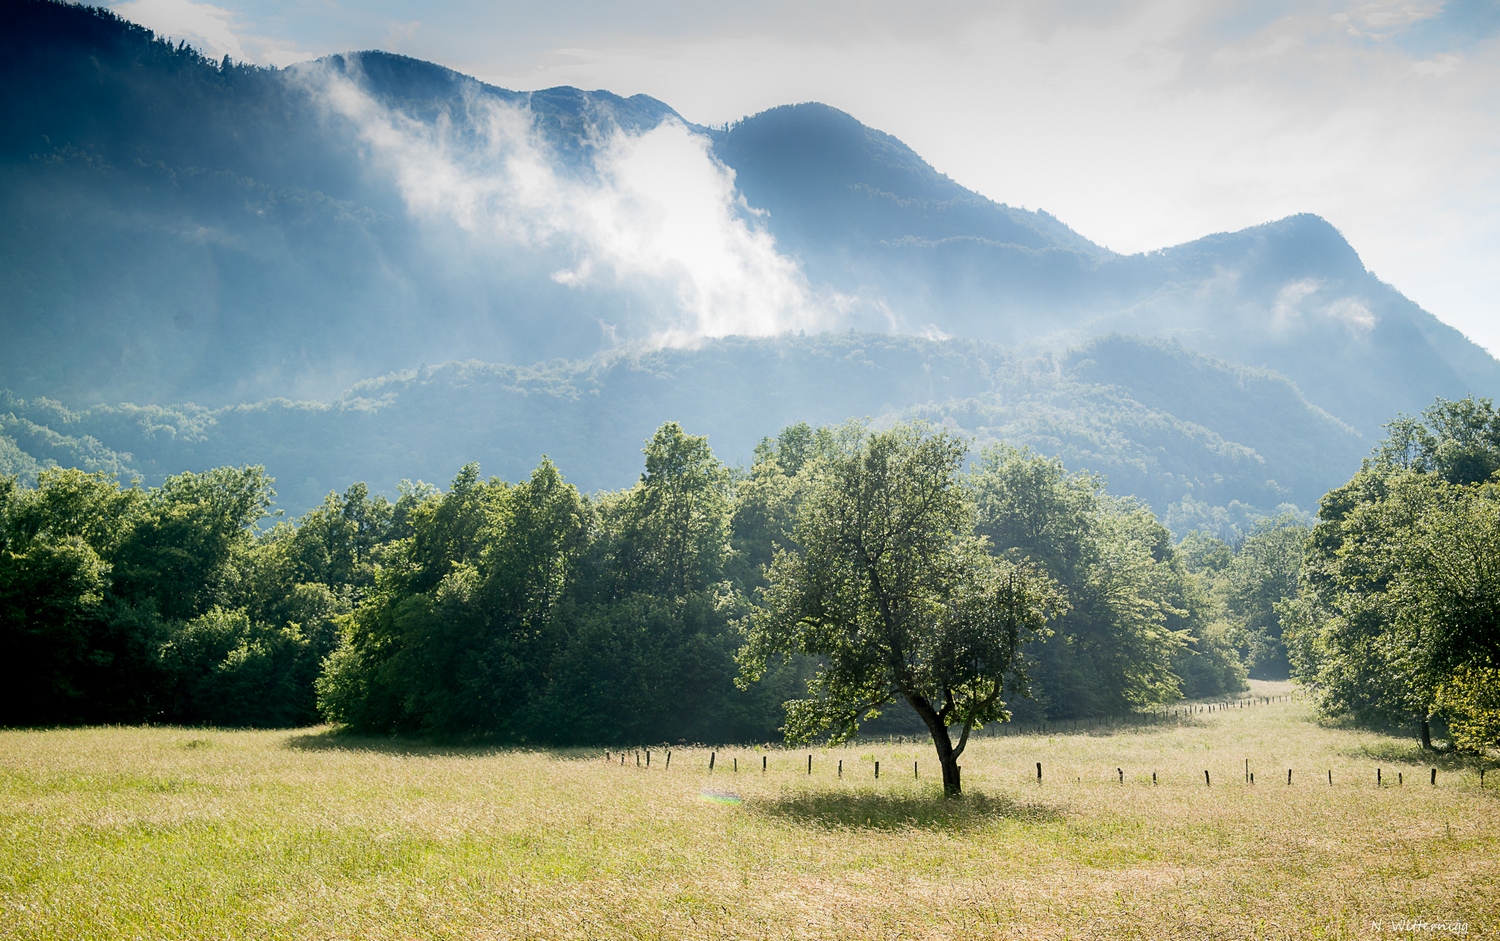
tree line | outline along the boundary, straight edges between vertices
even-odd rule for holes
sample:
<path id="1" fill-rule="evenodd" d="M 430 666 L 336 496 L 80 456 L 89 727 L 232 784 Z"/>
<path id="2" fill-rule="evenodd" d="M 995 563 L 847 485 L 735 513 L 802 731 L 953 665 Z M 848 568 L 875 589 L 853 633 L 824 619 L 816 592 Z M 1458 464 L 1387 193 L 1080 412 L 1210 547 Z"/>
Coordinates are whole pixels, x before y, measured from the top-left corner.
<path id="1" fill-rule="evenodd" d="M 393 502 L 357 484 L 293 521 L 269 517 L 273 483 L 258 466 L 181 474 L 152 489 L 77 470 L 47 469 L 32 488 L 0 480 L 0 722 L 9 725 L 115 722 L 288 726 L 327 720 L 362 732 L 435 734 L 552 745 L 844 737 L 875 720 L 931 733 L 948 777 L 971 731 L 995 720 L 1084 718 L 1243 689 L 1246 675 L 1298 677 L 1316 689 L 1326 710 L 1367 719 L 1448 717 L 1455 741 L 1473 748 L 1494 740 L 1495 636 L 1488 591 L 1496 554 L 1500 423 L 1488 402 L 1467 400 L 1401 422 L 1351 483 L 1326 496 L 1315 525 L 1293 514 L 1264 521 L 1237 547 L 1194 532 L 1178 543 L 1142 503 L 1108 494 L 1101 479 L 1023 449 L 992 445 L 971 456 L 964 441 L 932 425 L 791 427 L 758 446 L 750 468 L 725 466 L 702 438 L 668 422 L 646 444 L 641 479 L 625 491 L 582 494 L 545 458 L 527 480 L 511 484 L 466 465 L 446 489 L 404 482 Z"/>
<path id="2" fill-rule="evenodd" d="M 1416 730 L 1424 747 L 1433 748 L 1433 719 L 1445 721 L 1452 746 L 1477 752 L 1500 745 L 1500 416 L 1489 399 L 1439 400 L 1419 417 L 1403 417 L 1388 425 L 1388 437 L 1347 484 L 1326 494 L 1306 545 L 1298 592 L 1275 606 L 1283 626 L 1294 675 L 1316 691 L 1324 713 L 1361 722 L 1400 723 Z"/>
<path id="3" fill-rule="evenodd" d="M 77 470 L 47 469 L 34 487 L 0 483 L 0 626 L 5 638 L 4 723 L 152 722 L 291 725 L 327 718 L 363 730 L 477 734 L 515 742 L 578 743 L 660 740 L 764 740 L 786 723 L 781 704 L 798 697 L 816 668 L 814 657 L 783 657 L 743 690 L 735 684 L 752 614 L 779 551 L 798 549 L 797 524 L 807 496 L 842 446 L 877 434 L 866 429 L 792 427 L 761 444 L 749 469 L 727 467 L 704 440 L 667 423 L 649 441 L 640 482 L 623 491 L 582 495 L 545 459 L 525 482 L 487 480 L 470 464 L 445 489 L 405 483 L 394 502 L 355 485 L 292 522 L 266 517 L 275 492 L 261 467 L 181 474 L 152 489 Z M 987 555 L 1014 563 L 1028 560 L 1057 583 L 1069 607 L 1023 655 L 1033 697 L 1019 707 L 1058 718 L 1103 714 L 1182 695 L 1211 695 L 1242 683 L 1238 657 L 1214 621 L 1212 600 L 1167 533 L 1142 505 L 1109 496 L 1096 476 L 1066 473 L 1060 463 L 1019 449 L 986 449 L 962 476 L 962 504 Z M 920 441 L 939 433 L 905 428 Z"/>

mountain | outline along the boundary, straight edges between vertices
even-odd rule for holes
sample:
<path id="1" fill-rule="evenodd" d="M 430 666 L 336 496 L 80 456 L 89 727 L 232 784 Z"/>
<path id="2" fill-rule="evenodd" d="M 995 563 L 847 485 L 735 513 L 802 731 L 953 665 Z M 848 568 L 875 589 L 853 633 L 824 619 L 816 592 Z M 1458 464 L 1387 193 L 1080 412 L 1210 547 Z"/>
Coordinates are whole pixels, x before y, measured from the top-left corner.
<path id="1" fill-rule="evenodd" d="M 264 461 L 278 477 L 284 505 L 300 509 L 357 477 L 389 490 L 402 476 L 443 481 L 470 458 L 509 478 L 525 472 L 544 451 L 585 488 L 625 485 L 636 474 L 640 441 L 661 421 L 678 418 L 731 460 L 747 458 L 756 440 L 790 422 L 918 416 L 949 422 L 983 440 L 1023 442 L 1109 476 L 1113 490 L 1139 495 L 1175 524 L 1232 520 L 1288 502 L 1307 507 L 1354 468 L 1390 418 L 1443 398 L 1500 391 L 1500 363 L 1374 276 L 1329 222 L 1307 214 L 1130 257 L 1100 247 L 1049 214 L 1000 205 L 949 180 L 898 140 L 823 104 L 786 105 L 717 129 L 691 125 L 660 100 L 569 88 L 509 92 L 434 64 L 380 52 L 349 53 L 279 71 L 209 60 L 104 11 L 40 0 L 11 0 L 0 7 L 0 383 L 0 471 L 30 477 L 51 462 L 152 477 L 222 462 Z"/>
<path id="2" fill-rule="evenodd" d="M 1061 346 L 1113 332 L 1170 338 L 1217 357 L 1277 371 L 1294 380 L 1311 400 L 1369 434 L 1398 412 L 1418 410 L 1434 398 L 1500 390 L 1500 362 L 1367 271 L 1335 227 L 1315 215 L 1300 215 L 1235 233 L 1219 234 L 1151 253 L 1123 257 L 1094 245 L 1049 215 L 995 204 L 944 178 L 898 141 L 824 105 L 810 104 L 778 108 L 747 119 L 717 135 L 717 153 L 733 168 L 748 202 L 769 211 L 768 227 L 812 274 L 849 295 L 876 295 L 900 313 L 898 328 L 1020 344 L 1048 341 Z"/>
<path id="3" fill-rule="evenodd" d="M 863 334 L 832 334 L 814 337 L 728 338 L 691 350 L 623 351 L 523 368 L 468 361 L 414 370 L 362 383 L 332 403 L 272 401 L 223 407 L 98 406 L 73 411 L 47 399 L 0 398 L 0 431 L 35 461 L 0 452 L 0 472 L 32 476 L 46 461 L 156 479 L 183 468 L 264 462 L 276 478 L 282 506 L 304 508 L 360 479 L 391 489 L 402 477 L 445 483 L 465 461 L 478 460 L 485 472 L 513 480 L 525 477 L 545 453 L 585 491 L 629 486 L 640 472 L 641 446 L 666 417 L 708 437 L 722 460 L 748 466 L 758 439 L 800 420 L 822 425 L 865 416 L 879 423 L 914 417 L 942 422 L 969 434 L 979 447 L 998 441 L 1024 445 L 1105 474 L 1113 492 L 1138 495 L 1182 532 L 1194 527 L 1226 530 L 1283 503 L 1308 506 L 1350 474 L 1370 444 L 1351 428 L 1307 402 L 1285 377 L 1222 363 L 1169 342 L 1105 336 L 1065 355 L 1024 356 L 987 342 Z"/>

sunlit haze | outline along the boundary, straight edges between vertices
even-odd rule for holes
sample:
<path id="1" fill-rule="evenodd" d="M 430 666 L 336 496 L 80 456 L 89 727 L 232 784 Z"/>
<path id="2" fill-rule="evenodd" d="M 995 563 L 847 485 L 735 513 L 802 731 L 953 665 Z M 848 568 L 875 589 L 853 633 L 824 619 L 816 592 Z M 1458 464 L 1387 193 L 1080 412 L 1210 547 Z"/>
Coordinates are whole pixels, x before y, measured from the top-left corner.
<path id="1" fill-rule="evenodd" d="M 279 0 L 225 0 L 212 6 L 179 0 L 130 0 L 112 7 L 129 18 L 196 45 L 208 54 L 279 65 L 342 50 L 380 48 L 431 60 L 506 87 L 524 90 L 568 84 L 660 98 L 694 123 L 721 124 L 782 103 L 815 100 L 834 105 L 906 142 L 944 173 L 1000 203 L 1048 210 L 1089 238 L 1128 254 L 1302 212 L 1322 214 L 1345 234 L 1374 273 L 1493 351 L 1500 349 L 1495 297 L 1500 296 L 1500 124 L 1495 113 L 1500 96 L 1500 8 L 1491 3 L 1102 3 L 733 5 L 561 3 L 544 5 L 406 2 L 293 4 Z"/>

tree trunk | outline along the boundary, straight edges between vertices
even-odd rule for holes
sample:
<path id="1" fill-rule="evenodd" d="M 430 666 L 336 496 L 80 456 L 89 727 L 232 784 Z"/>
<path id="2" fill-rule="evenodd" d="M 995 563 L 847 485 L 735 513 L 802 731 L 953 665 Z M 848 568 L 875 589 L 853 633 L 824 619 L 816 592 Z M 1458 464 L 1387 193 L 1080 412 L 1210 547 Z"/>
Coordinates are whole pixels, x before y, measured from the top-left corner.
<path id="1" fill-rule="evenodd" d="M 1421 745 L 1423 749 L 1428 751 L 1432 750 L 1430 723 L 1429 717 L 1425 715 L 1420 719 L 1420 735 Z"/>
<path id="2" fill-rule="evenodd" d="M 950 734 L 946 725 L 929 702 L 921 696 L 905 694 L 905 698 L 926 724 L 933 739 L 943 778 L 944 796 L 952 799 L 961 795 L 960 767 L 957 763 L 958 756 L 955 752 Z"/>

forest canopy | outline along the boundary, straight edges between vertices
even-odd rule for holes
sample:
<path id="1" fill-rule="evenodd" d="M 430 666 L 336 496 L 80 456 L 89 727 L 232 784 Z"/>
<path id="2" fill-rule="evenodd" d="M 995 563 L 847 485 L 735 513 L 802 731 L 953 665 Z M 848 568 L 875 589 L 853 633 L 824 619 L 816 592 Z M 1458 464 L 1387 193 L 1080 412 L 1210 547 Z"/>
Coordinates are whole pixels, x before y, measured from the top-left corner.
<path id="1" fill-rule="evenodd" d="M 0 623 L 7 652 L 0 720 L 10 725 L 141 721 L 286 726 L 326 719 L 362 731 L 430 733 L 551 744 L 769 739 L 787 723 L 782 704 L 805 697 L 816 657 L 781 657 L 742 690 L 734 685 L 748 626 L 776 552 L 798 548 L 797 517 L 845 430 L 796 425 L 761 443 L 749 469 L 727 467 L 700 438 L 669 422 L 646 445 L 641 479 L 628 490 L 583 495 L 546 459 L 521 483 L 483 478 L 475 464 L 464 467 L 446 489 L 406 483 L 394 502 L 356 485 L 294 521 L 268 517 L 273 483 L 258 466 L 178 475 L 155 489 L 123 484 L 106 474 L 51 468 L 30 488 L 10 479 L 0 485 Z M 1065 474 L 1060 463 L 1021 450 L 987 450 L 964 476 L 964 501 L 986 553 L 1009 566 L 1025 562 L 1056 581 L 1071 608 L 1023 657 L 1033 696 L 1010 704 L 1030 718 L 1073 718 L 1236 689 L 1243 677 L 1203 578 L 1189 571 L 1166 530 L 1139 504 L 1107 497 L 1098 478 Z"/>
<path id="2" fill-rule="evenodd" d="M 1404 417 L 1388 425 L 1389 435 L 1354 478 L 1325 496 L 1306 548 L 1299 592 L 1276 607 L 1286 630 L 1294 675 L 1314 689 L 1325 713 L 1365 722 L 1396 722 L 1415 727 L 1425 747 L 1432 747 L 1432 719 L 1446 719 L 1454 746 L 1476 750 L 1500 744 L 1500 476 L 1500 416 L 1489 399 L 1438 401 L 1418 418 Z"/>
<path id="3" fill-rule="evenodd" d="M 923 594 L 933 611 L 954 610 L 1020 572 L 1035 582 L 1036 616 L 1016 636 L 1002 691 L 991 687 L 969 723 L 1094 717 L 1242 690 L 1247 675 L 1299 678 L 1316 689 L 1327 712 L 1371 720 L 1447 718 L 1455 743 L 1474 748 L 1495 741 L 1496 612 L 1500 610 L 1500 423 L 1488 401 L 1465 400 L 1392 424 L 1392 434 L 1354 479 L 1326 497 L 1315 526 L 1293 513 L 1263 520 L 1236 546 L 1195 531 L 1178 542 L 1141 502 L 1108 494 L 1102 479 L 1024 449 L 993 445 L 970 455 L 964 441 L 920 422 L 877 433 L 862 425 L 789 427 L 758 445 L 749 468 L 725 465 L 702 438 L 668 422 L 646 444 L 640 480 L 627 490 L 583 494 L 546 458 L 521 482 L 485 477 L 470 463 L 445 488 L 404 482 L 393 501 L 356 484 L 294 521 L 271 514 L 273 483 L 259 466 L 180 474 L 151 489 L 98 472 L 46 469 L 32 487 L 0 479 L 0 722 L 9 725 L 127 722 L 284 726 L 330 721 L 356 731 L 421 733 L 530 744 L 762 741 L 781 736 L 844 734 L 865 723 L 909 733 L 924 728 L 908 696 L 831 707 L 826 698 L 832 650 L 793 642 L 755 647 L 756 628 L 791 601 L 776 573 L 817 551 L 837 479 L 860 449 L 888 434 L 941 448 L 952 476 L 951 534 L 933 543 L 976 588 Z"/>

